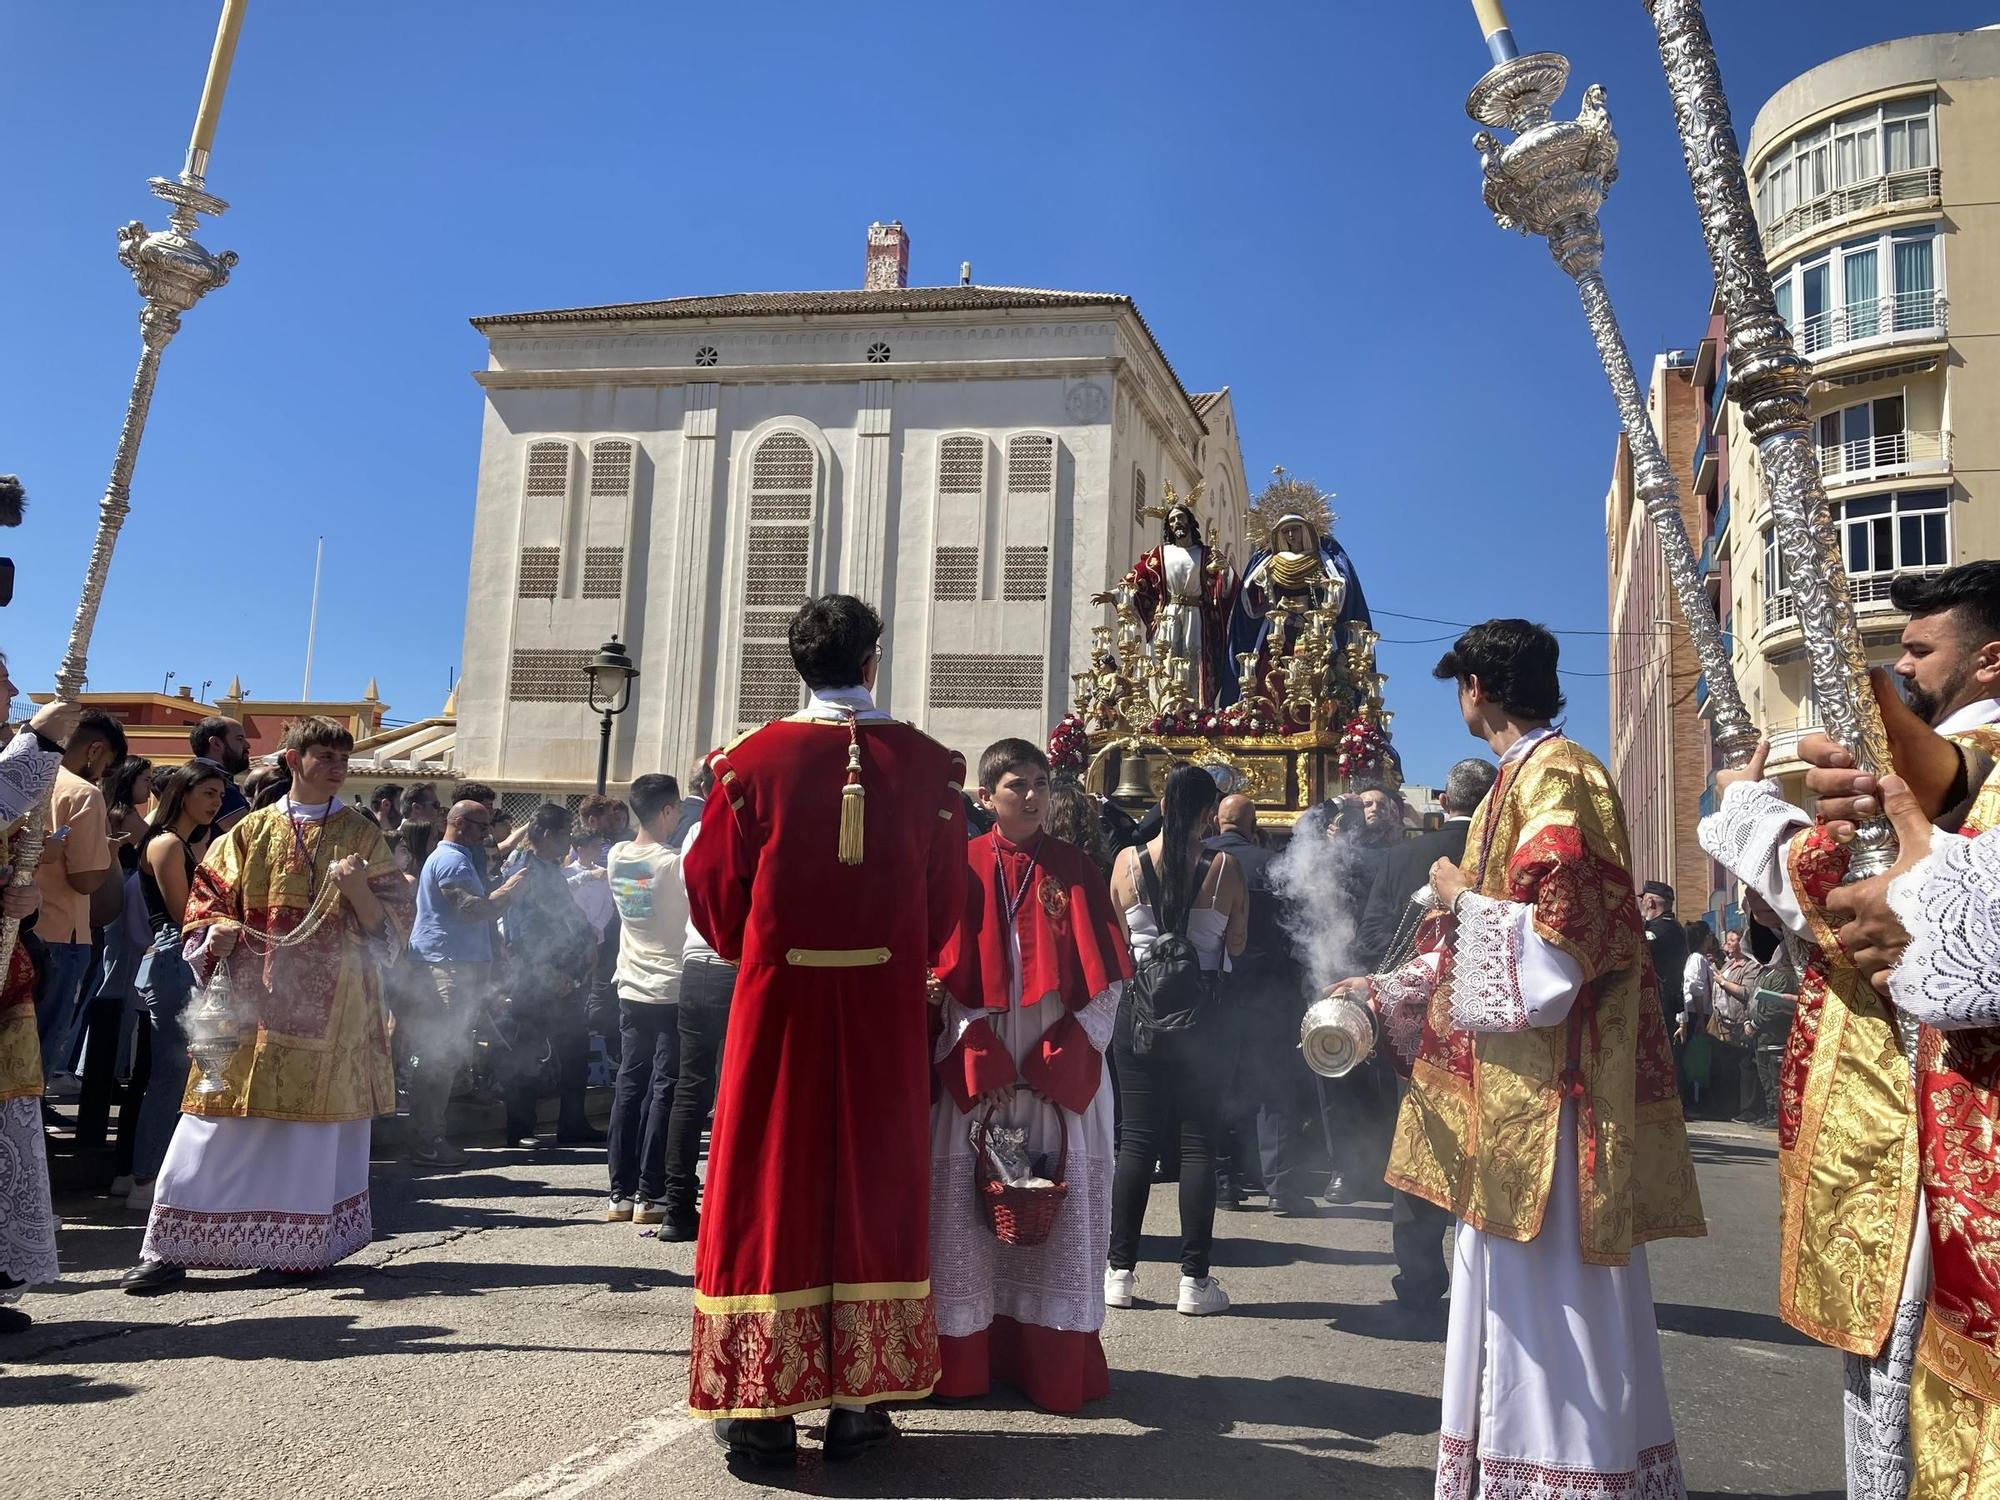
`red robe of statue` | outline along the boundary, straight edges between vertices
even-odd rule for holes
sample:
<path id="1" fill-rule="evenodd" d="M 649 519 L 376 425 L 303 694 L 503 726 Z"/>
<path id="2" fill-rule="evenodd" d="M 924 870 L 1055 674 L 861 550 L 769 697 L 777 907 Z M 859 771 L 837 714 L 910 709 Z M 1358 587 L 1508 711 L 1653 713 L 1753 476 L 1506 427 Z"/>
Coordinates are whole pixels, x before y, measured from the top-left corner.
<path id="1" fill-rule="evenodd" d="M 961 915 L 966 870 L 962 758 L 908 725 L 866 716 L 855 725 L 865 792 L 861 863 L 841 862 L 841 812 L 851 736 L 846 722 L 809 715 L 765 726 L 709 760 L 717 782 L 684 870 L 693 924 L 720 955 L 739 966 L 719 1084 L 697 1254 L 689 1400 L 697 1416 L 774 1417 L 831 1405 L 923 1398 L 939 1374 L 927 1227 L 929 1085 L 927 971 Z"/>
<path id="2" fill-rule="evenodd" d="M 1130 957 L 1104 878 L 1084 852 L 1051 836 L 1017 847 L 995 830 L 968 843 L 964 916 L 939 966 L 941 1034 L 935 1048 L 942 1088 L 933 1108 L 931 1139 L 932 1274 L 943 1364 L 938 1393 L 956 1398 L 983 1395 L 995 1381 L 1017 1387 L 1046 1410 L 1072 1411 L 1108 1390 L 1108 1372 L 1099 1334 L 1104 1314 L 1100 1277 L 1109 1231 L 1113 1104 L 1101 1053 L 1110 1039 Z M 1018 1085 L 992 1123 L 1026 1129 L 1030 1150 L 1054 1159 L 1067 1133 L 1066 1196 L 1046 1242 L 1032 1247 L 1001 1245 L 993 1235 L 978 1195 L 969 1133 L 980 1094 Z"/>

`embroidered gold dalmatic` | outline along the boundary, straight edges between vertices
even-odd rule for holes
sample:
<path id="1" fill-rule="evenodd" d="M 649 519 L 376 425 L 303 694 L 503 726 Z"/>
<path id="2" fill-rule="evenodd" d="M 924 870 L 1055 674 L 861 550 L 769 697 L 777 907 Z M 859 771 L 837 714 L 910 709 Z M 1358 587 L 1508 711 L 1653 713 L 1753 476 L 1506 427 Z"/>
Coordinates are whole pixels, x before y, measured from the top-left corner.
<path id="1" fill-rule="evenodd" d="M 4 985 L 0 985 L 0 1102 L 17 1098 L 40 1098 L 45 1090 L 34 1000 L 34 970 L 25 947 L 17 942 L 12 954 Z"/>
<path id="2" fill-rule="evenodd" d="M 324 1122 L 359 1120 L 395 1111 L 394 1078 L 380 975 L 383 963 L 403 951 L 413 916 L 410 889 L 375 825 L 351 808 L 341 807 L 322 822 L 294 821 L 280 805 L 251 812 L 212 845 L 192 883 L 183 929 L 189 936 L 220 920 L 234 921 L 252 933 L 278 937 L 298 928 L 335 862 L 353 853 L 365 857 L 370 889 L 388 916 L 388 933 L 371 938 L 344 899 L 304 942 L 262 954 L 241 938 L 226 961 L 234 998 L 245 1023 L 240 1043 L 225 1069 L 220 1093 L 197 1095 L 192 1074 L 182 1108 L 186 1114 Z"/>
<path id="3" fill-rule="evenodd" d="M 1471 1033 L 1452 1026 L 1450 948 L 1428 1012 L 1410 1091 L 1399 1114 L 1388 1175 L 1390 1185 L 1449 1209 L 1468 1225 L 1508 1240 L 1531 1241 L 1541 1228 L 1555 1172 L 1560 1114 L 1565 1098 L 1576 1098 L 1581 1255 L 1585 1264 L 1624 1265 L 1634 1243 L 1706 1233 L 1665 1027 L 1637 910 L 1621 806 L 1603 766 L 1572 741 L 1555 737 L 1506 767 L 1468 827 L 1466 866 L 1480 895 L 1534 906 L 1534 930 L 1580 965 L 1585 984 L 1565 1024 L 1508 1033 Z"/>

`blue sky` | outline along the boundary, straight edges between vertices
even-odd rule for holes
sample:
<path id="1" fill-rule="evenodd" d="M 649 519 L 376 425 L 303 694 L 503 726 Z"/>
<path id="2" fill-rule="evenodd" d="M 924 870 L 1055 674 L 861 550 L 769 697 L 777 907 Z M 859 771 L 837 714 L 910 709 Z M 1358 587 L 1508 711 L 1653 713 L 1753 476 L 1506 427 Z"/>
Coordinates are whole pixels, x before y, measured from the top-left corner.
<path id="1" fill-rule="evenodd" d="M 1568 631 L 1605 628 L 1602 515 L 1616 416 L 1569 284 L 1538 243 L 1499 233 L 1484 210 L 1463 96 L 1487 65 L 1468 4 L 1306 3 L 736 4 L 254 1 L 217 141 L 209 185 L 234 206 L 202 239 L 243 256 L 231 283 L 192 312 L 169 350 L 91 655 L 93 687 L 131 689 L 241 677 L 252 696 L 290 696 L 301 687 L 314 537 L 327 537 L 314 694 L 356 697 L 372 675 L 398 720 L 436 712 L 458 661 L 479 426 L 477 313 L 685 294 L 859 285 L 865 225 L 898 216 L 912 232 L 912 282 L 950 282 L 969 258 L 978 281 L 1132 293 L 1190 389 L 1233 386 L 1253 485 L 1279 461 L 1336 491 L 1341 533 L 1376 605 L 1396 729 L 1412 778 L 1433 782 L 1466 745 L 1449 693 L 1427 677 L 1450 627 L 1398 615 L 1461 621 L 1521 612 Z M 21 0 L 0 13 L 14 226 L 1 294 L 0 463 L 29 485 L 29 523 L 1 541 L 20 571 L 0 637 L 24 689 L 49 686 L 68 630 L 137 349 L 135 292 L 114 254 L 117 225 L 165 217 L 144 182 L 180 167 L 218 10 L 215 0 Z M 1511 18 L 1524 47 L 1560 49 L 1609 90 L 1624 172 L 1606 210 L 1609 279 L 1638 363 L 1699 333 L 1708 274 L 1641 0 L 1515 0 Z M 1996 14 L 1972 0 L 1784 5 L 1719 0 L 1709 7 L 1740 130 L 1783 82 L 1831 56 L 1897 35 L 1978 27 Z M 1607 732 L 1604 636 L 1565 635 L 1573 731 L 1601 750 Z"/>

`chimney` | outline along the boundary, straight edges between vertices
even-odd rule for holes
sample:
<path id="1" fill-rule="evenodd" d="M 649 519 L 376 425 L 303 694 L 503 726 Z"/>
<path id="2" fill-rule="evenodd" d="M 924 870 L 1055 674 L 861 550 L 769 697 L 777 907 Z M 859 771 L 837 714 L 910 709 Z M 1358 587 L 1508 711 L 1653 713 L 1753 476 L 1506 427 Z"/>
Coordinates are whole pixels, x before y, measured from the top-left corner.
<path id="1" fill-rule="evenodd" d="M 879 222 L 871 223 L 868 234 L 864 285 L 863 289 L 871 291 L 899 290 L 908 287 L 909 241 L 900 221 L 892 221 L 886 225 Z"/>

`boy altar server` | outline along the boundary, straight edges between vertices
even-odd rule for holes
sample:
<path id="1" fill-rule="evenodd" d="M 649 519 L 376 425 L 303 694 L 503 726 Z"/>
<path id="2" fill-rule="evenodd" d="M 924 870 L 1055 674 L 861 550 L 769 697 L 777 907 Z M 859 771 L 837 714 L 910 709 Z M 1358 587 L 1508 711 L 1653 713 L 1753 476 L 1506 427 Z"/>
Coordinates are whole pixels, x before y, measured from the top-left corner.
<path id="1" fill-rule="evenodd" d="M 1044 832 L 1051 775 L 1046 755 L 1031 742 L 1007 738 L 986 749 L 979 764 L 979 800 L 996 825 L 967 844 L 968 880 L 963 918 L 940 961 L 933 993 L 943 1022 L 935 1050 L 943 1091 L 932 1107 L 931 1270 L 943 1368 L 936 1393 L 949 1399 L 983 1396 L 995 1381 L 1016 1387 L 1043 1409 L 1068 1413 L 1108 1391 L 1108 1372 L 1099 1334 L 1105 1312 L 1099 1274 L 1109 1233 L 1114 1105 L 1101 1054 L 1111 1038 L 1123 984 L 1131 972 L 1125 935 L 1101 873 L 1085 852 Z M 1033 1247 L 1002 1244 L 992 1232 L 977 1186 L 970 1128 L 991 1110 L 991 1124 L 1026 1129 L 1029 1152 L 1056 1161 L 1067 1131 L 1066 1194 L 1046 1241 Z"/>

